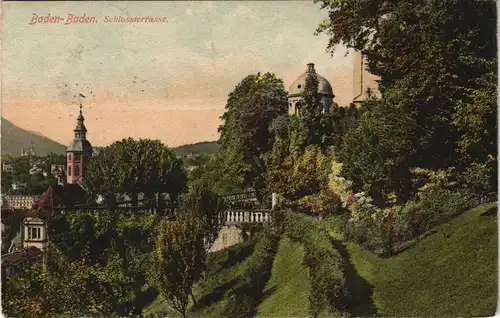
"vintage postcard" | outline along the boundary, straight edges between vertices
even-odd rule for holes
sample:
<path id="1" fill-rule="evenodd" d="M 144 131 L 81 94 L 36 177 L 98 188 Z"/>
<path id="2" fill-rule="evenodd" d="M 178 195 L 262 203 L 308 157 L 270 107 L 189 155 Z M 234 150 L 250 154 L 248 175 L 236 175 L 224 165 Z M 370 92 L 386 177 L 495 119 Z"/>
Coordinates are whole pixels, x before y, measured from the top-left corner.
<path id="1" fill-rule="evenodd" d="M 132 2 L 14 1 L 1 3 L 1 312 L 6 317 L 283 317 L 470 317 L 495 315 L 498 297 L 497 4 L 494 0 L 393 1 L 385 0 L 319 0 L 315 1 L 172 1 Z"/>

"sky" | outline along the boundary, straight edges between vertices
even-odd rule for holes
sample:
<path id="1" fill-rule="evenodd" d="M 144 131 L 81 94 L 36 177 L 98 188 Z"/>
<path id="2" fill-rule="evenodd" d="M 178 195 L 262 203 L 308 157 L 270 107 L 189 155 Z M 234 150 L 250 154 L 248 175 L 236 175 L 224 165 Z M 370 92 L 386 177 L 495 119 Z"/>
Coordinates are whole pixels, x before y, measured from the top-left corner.
<path id="1" fill-rule="evenodd" d="M 217 127 L 222 123 L 219 117 L 223 114 L 228 95 L 245 76 L 259 72 L 273 72 L 283 80 L 286 88 L 305 71 L 307 62 L 315 63 L 316 71 L 330 82 L 336 96 L 334 100 L 341 105 L 347 105 L 352 99 L 353 62 L 345 47 L 338 46 L 333 56 L 325 50 L 329 39 L 326 35 L 314 35 L 317 26 L 328 14 L 312 1 L 266 2 L 233 1 L 227 2 L 201 2 L 17 2 L 2 3 L 2 29 L 1 110 L 2 116 L 22 128 L 39 133 L 63 144 L 69 144 L 72 139 L 80 102 L 82 103 L 89 140 L 93 145 L 104 146 L 126 137 L 159 139 L 171 146 L 218 139 Z M 52 23 L 29 24 L 35 14 L 40 17 L 94 16 L 97 22 L 76 24 Z M 104 23 L 106 17 L 167 17 L 168 23 Z"/>

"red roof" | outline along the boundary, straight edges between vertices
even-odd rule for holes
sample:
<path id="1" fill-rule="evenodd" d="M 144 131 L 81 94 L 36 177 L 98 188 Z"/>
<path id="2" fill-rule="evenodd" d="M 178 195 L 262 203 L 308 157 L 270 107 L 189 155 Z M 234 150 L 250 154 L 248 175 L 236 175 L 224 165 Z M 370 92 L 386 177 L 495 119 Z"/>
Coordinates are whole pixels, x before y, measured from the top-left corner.
<path id="1" fill-rule="evenodd" d="M 8 254 L 2 256 L 2 262 L 6 262 L 11 263 L 17 262 L 21 260 L 26 260 L 30 261 L 39 259 L 42 255 L 42 251 L 36 247 L 32 246 L 31 247 L 25 248 L 21 250 L 16 251 L 12 253 Z"/>

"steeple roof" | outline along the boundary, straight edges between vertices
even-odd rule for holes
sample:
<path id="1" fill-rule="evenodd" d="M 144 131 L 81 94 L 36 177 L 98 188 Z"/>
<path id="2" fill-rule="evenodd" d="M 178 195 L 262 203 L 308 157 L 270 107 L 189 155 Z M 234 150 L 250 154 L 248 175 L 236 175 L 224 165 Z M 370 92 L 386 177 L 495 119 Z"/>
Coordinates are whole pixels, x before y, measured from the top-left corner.
<path id="1" fill-rule="evenodd" d="M 84 124 L 84 117 L 82 113 L 82 105 L 80 105 L 80 109 L 78 118 L 77 119 L 77 125 L 74 131 L 79 131 L 86 132 L 87 130 Z"/>
<path id="2" fill-rule="evenodd" d="M 86 134 L 87 130 L 84 124 L 84 117 L 82 113 L 82 106 L 80 103 L 80 109 L 76 127 L 74 130 L 74 138 L 72 142 L 67 149 L 67 152 L 81 152 L 92 153 L 92 147 L 90 143 L 86 138 Z"/>

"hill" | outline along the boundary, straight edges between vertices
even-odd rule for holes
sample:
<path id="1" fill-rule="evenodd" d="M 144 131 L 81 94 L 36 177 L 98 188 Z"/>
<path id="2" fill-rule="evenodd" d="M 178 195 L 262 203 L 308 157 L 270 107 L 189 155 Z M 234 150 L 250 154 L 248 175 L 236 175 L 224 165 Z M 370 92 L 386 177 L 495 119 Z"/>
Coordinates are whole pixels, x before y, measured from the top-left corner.
<path id="1" fill-rule="evenodd" d="M 350 315 L 367 317 L 378 316 L 491 316 L 495 313 L 497 298 L 497 266 L 498 252 L 496 203 L 491 203 L 480 206 L 457 217 L 437 228 L 435 232 L 427 236 L 405 251 L 392 257 L 383 259 L 350 243 L 343 243 L 337 240 L 338 236 L 332 233 L 332 243 L 344 259 L 348 297 L 344 300 Z M 294 242 L 285 235 L 281 238 L 273 264 L 272 271 L 257 309 L 257 317 L 309 317 L 309 294 L 312 281 L 304 262 L 304 245 Z M 209 254 L 207 276 L 195 286 L 194 293 L 199 300 L 196 307 L 191 306 L 188 316 L 203 317 L 222 317 L 227 306 L 231 289 L 246 279 L 244 275 L 247 266 L 254 253 L 255 242 L 249 241 Z M 162 311 L 173 317 L 179 316 L 159 297 L 144 313 L 153 314 Z M 323 220 L 322 224 L 328 229 L 328 220 Z"/>
<path id="2" fill-rule="evenodd" d="M 494 316 L 497 304 L 497 288 L 498 232 L 496 203 L 480 206 L 459 216 L 438 228 L 436 232 L 426 237 L 409 249 L 395 256 L 382 260 L 370 252 L 364 251 L 354 244 L 346 244 L 354 270 L 360 275 L 360 284 L 352 291 L 358 294 L 371 294 L 378 316 L 432 316 L 436 317 L 453 316 Z"/>
<path id="3" fill-rule="evenodd" d="M 22 147 L 27 150 L 33 145 L 36 154 L 42 156 L 51 153 L 64 154 L 67 147 L 59 143 L 37 133 L 28 131 L 16 126 L 11 122 L 1 117 L 1 155 L 7 155 L 20 156 Z"/>
<path id="4" fill-rule="evenodd" d="M 215 153 L 219 150 L 220 146 L 216 141 L 209 141 L 205 142 L 201 142 L 192 144 L 189 144 L 173 148 L 172 150 L 174 151 L 177 156 L 184 156 L 191 153 L 194 154 L 201 154 L 199 153 L 211 154 Z"/>
<path id="5" fill-rule="evenodd" d="M 303 264 L 304 251 L 302 245 L 294 242 L 285 236 L 280 240 L 279 247 L 273 265 L 271 276 L 265 287 L 263 300 L 259 305 L 257 315 L 269 317 L 278 316 L 301 317 L 308 316 L 309 305 L 308 301 L 310 282 L 308 269 Z M 200 317 L 224 317 L 230 292 L 237 284 L 245 280 L 244 272 L 254 252 L 255 240 L 251 240 L 210 254 L 207 261 L 207 277 L 194 287 L 194 293 L 199 300 L 196 307 L 191 305 L 189 316 Z M 144 312 L 145 315 L 156 314 L 163 312 L 172 317 L 181 317 L 169 307 L 160 295 Z"/>
<path id="6" fill-rule="evenodd" d="M 285 236 L 280 241 L 278 251 L 274 261 L 270 280 L 267 283 L 264 291 L 265 297 L 258 307 L 257 316 L 262 317 L 275 317 L 279 316 L 286 317 L 305 317 L 309 316 L 309 304 L 310 276 L 309 271 L 304 264 L 304 248 L 302 244 L 295 242 Z"/>

